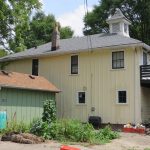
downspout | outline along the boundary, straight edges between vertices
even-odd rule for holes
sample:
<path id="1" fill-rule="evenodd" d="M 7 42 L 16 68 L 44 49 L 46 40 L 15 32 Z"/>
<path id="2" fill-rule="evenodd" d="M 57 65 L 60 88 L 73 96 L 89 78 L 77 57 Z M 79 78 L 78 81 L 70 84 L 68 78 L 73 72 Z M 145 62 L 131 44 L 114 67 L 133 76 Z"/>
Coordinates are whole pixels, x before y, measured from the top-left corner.
<path id="1" fill-rule="evenodd" d="M 136 114 L 136 106 L 135 108 L 136 104 L 136 64 L 135 66 L 136 62 L 136 58 L 135 60 L 136 56 L 135 58 L 137 51 L 136 47 L 135 46 L 134 57 L 134 123 L 136 123 L 136 118 L 135 120 Z"/>

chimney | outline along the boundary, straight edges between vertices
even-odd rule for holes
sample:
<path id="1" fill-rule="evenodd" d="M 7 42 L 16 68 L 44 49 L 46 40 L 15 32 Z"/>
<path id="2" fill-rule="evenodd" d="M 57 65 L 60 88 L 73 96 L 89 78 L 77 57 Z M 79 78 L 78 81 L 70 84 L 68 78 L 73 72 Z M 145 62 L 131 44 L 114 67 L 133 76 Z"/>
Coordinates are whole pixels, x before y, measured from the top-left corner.
<path id="1" fill-rule="evenodd" d="M 52 34 L 52 40 L 51 51 L 55 51 L 55 50 L 59 49 L 60 35 L 60 34 L 59 30 L 60 26 L 58 22 L 56 22 L 55 27 Z"/>

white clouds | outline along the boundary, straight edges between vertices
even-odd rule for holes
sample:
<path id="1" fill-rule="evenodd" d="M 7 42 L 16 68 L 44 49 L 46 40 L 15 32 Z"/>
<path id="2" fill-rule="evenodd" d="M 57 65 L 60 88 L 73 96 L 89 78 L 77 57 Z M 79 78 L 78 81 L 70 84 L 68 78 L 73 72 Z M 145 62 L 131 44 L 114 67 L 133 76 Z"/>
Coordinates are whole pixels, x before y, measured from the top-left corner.
<path id="1" fill-rule="evenodd" d="M 43 4 L 43 0 L 39 0 L 42 4 Z"/>
<path id="2" fill-rule="evenodd" d="M 66 13 L 59 16 L 57 19 L 61 24 L 63 26 L 70 26 L 74 31 L 74 35 L 77 36 L 81 36 L 83 35 L 82 31 L 84 26 L 83 20 L 85 13 L 84 5 L 80 5 L 79 7 L 71 12 Z M 92 7 L 88 8 L 89 10 L 90 12 L 92 9 Z"/>
<path id="3" fill-rule="evenodd" d="M 44 1 L 43 0 L 39 0 L 39 1 L 42 5 L 42 10 L 44 7 Z"/>

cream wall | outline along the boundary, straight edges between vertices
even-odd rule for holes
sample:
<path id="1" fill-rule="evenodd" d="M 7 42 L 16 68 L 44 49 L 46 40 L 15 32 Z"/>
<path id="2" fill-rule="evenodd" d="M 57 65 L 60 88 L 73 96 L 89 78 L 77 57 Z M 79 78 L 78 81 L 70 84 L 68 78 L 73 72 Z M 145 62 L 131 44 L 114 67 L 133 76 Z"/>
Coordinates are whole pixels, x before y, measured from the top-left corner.
<path id="1" fill-rule="evenodd" d="M 58 116 L 68 118 L 79 119 L 83 121 L 87 121 L 89 115 L 96 115 L 101 117 L 104 124 L 109 122 L 114 123 L 122 123 L 133 122 L 133 123 L 141 121 L 141 112 L 140 89 L 139 67 L 140 55 L 140 49 L 135 49 L 135 47 L 129 47 L 131 48 L 111 49 L 113 50 L 108 49 L 95 51 L 93 52 L 77 53 L 79 56 L 79 75 L 70 75 L 70 66 L 71 54 L 59 56 L 43 58 L 39 58 L 39 74 L 45 77 L 57 86 L 57 87 L 63 91 L 57 95 L 57 104 Z M 118 50 L 125 50 L 125 69 L 113 70 L 111 68 L 112 56 L 112 52 Z M 31 73 L 31 60 L 30 59 L 26 60 L 20 60 L 12 63 L 6 68 L 18 72 Z M 127 104 L 117 104 L 117 90 L 127 90 Z M 86 104 L 77 104 L 77 91 L 86 91 Z M 91 107 L 95 107 L 95 111 L 91 113 Z"/>
<path id="2" fill-rule="evenodd" d="M 146 120 L 150 119 L 150 88 L 143 87 L 142 86 L 140 90 L 141 94 L 141 103 L 142 101 L 141 106 L 141 111 L 142 121 L 146 121 Z M 148 53 L 148 65 L 150 65 L 150 56 Z M 141 52 L 143 56 L 143 48 L 141 51 Z"/>
<path id="3" fill-rule="evenodd" d="M 141 90 L 142 96 L 141 94 L 142 98 L 141 96 L 142 102 L 142 109 L 141 107 L 142 113 L 142 121 L 146 121 L 146 120 L 150 119 L 150 89 L 148 88 L 146 88 L 142 87 Z"/>
<path id="4" fill-rule="evenodd" d="M 23 73 L 31 74 L 32 72 L 32 60 L 30 59 L 22 59 L 24 60 L 20 60 L 9 62 L 9 63 L 5 68 L 5 70 L 13 71 Z"/>

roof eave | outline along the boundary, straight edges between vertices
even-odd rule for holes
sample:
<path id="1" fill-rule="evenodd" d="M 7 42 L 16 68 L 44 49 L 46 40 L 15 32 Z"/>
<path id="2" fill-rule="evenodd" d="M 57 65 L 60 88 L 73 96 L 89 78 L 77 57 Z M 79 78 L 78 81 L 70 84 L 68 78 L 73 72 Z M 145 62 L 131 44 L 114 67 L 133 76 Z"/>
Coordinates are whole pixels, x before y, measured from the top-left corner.
<path id="1" fill-rule="evenodd" d="M 143 44 L 143 48 L 145 48 L 149 53 L 150 51 L 150 46 L 144 43 Z"/>
<path id="2" fill-rule="evenodd" d="M 25 59 L 29 59 L 34 57 L 35 58 L 43 57 L 52 56 L 56 56 L 60 55 L 69 54 L 75 53 L 86 52 L 90 50 L 88 49 L 79 49 L 81 50 L 76 50 L 69 52 L 71 51 L 67 51 L 63 52 L 65 51 L 58 52 L 60 51 L 53 52 L 49 52 L 41 54 L 33 55 L 35 56 L 31 55 L 23 56 L 11 58 L 5 59 L 1 59 L 0 62 L 7 62 L 17 60 Z M 139 42 L 126 44 L 118 45 L 105 46 L 103 47 L 92 48 L 90 51 L 96 49 L 98 49 L 99 50 L 108 48 L 111 49 L 123 47 L 132 46 L 141 46 L 149 50 L 150 50 L 150 46 L 149 46 L 144 43 L 140 41 Z"/>
<path id="3" fill-rule="evenodd" d="M 57 93 L 61 92 L 59 89 L 55 90 L 42 89 L 30 88 L 18 86 L 10 85 L 6 85 L 2 84 L 1 86 L 0 84 L 0 87 L 7 88 L 19 89 L 28 90 L 33 90 L 38 91 L 51 92 Z"/>

